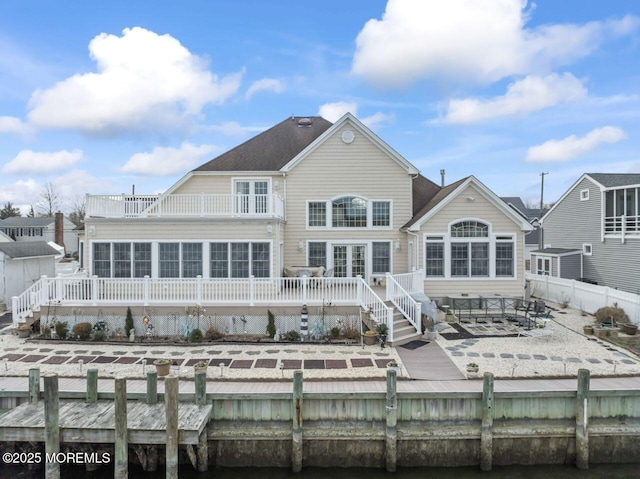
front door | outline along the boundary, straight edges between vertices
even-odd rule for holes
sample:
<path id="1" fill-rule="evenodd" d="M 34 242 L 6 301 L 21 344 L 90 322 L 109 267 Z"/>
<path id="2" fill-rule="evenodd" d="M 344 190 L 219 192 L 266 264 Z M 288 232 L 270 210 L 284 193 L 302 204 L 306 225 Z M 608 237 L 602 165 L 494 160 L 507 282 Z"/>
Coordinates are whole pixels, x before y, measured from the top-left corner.
<path id="1" fill-rule="evenodd" d="M 333 255 L 334 277 L 355 277 L 359 275 L 366 279 L 366 245 L 360 245 L 356 244 L 352 245 L 336 244 L 333 247 Z"/>

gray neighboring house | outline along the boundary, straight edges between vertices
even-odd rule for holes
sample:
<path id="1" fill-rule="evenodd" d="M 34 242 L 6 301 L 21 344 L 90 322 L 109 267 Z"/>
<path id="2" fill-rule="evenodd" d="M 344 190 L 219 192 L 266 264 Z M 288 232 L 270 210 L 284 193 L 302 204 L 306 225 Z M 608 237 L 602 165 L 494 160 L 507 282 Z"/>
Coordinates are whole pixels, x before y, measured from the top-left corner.
<path id="1" fill-rule="evenodd" d="M 44 241 L 24 242 L 0 241 L 0 302 L 10 308 L 12 296 L 18 296 L 40 279 L 42 275 L 55 276 L 55 267 L 57 251 Z"/>
<path id="2" fill-rule="evenodd" d="M 520 197 L 500 197 L 507 205 L 530 223 L 534 228 L 533 230 L 525 234 L 525 267 L 526 271 L 534 271 L 533 265 L 531 263 L 531 253 L 540 248 L 539 239 L 539 222 L 541 217 L 539 208 L 528 208 L 524 203 Z M 546 209 L 542 211 L 545 213 Z"/>
<path id="3" fill-rule="evenodd" d="M 32 242 L 37 241 L 52 242 L 65 247 L 65 251 L 69 253 L 73 253 L 78 251 L 78 239 L 75 231 L 76 225 L 61 214 L 63 213 L 57 213 L 55 217 L 10 217 L 0 221 L 0 231 L 17 242 Z M 58 233 L 56 233 L 56 221 L 58 225 Z"/>
<path id="4" fill-rule="evenodd" d="M 544 243 L 544 249 L 532 252 L 534 272 L 572 279 L 578 279 L 633 293 L 640 294 L 640 174 L 585 173 L 571 186 L 542 219 Z"/>

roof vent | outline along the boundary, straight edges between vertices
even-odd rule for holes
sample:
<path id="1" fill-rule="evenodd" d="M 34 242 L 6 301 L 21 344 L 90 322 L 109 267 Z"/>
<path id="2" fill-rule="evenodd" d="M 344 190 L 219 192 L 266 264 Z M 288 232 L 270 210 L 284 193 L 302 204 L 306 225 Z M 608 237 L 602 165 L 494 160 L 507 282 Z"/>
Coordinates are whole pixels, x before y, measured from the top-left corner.
<path id="1" fill-rule="evenodd" d="M 298 122 L 298 126 L 301 127 L 311 127 L 312 123 L 312 122 L 311 118 L 300 118 Z"/>

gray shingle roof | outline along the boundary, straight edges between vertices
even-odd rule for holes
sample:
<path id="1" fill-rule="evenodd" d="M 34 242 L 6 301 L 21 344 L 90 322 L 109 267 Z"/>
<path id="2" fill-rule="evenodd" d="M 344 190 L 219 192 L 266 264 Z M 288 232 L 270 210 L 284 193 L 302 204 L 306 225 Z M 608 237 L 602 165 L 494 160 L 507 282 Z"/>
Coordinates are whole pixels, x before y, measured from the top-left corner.
<path id="1" fill-rule="evenodd" d="M 21 258 L 43 256 L 54 256 L 60 253 L 45 242 L 35 241 L 37 242 L 0 242 L 0 251 L 4 253 L 11 258 Z"/>
<path id="2" fill-rule="evenodd" d="M 640 174 L 630 173 L 631 174 L 609 173 L 586 173 L 593 179 L 607 188 L 619 187 L 623 186 L 640 184 Z"/>
<path id="3" fill-rule="evenodd" d="M 434 195 L 427 199 L 427 200 L 417 213 L 415 213 L 412 219 L 403 226 L 403 228 L 407 228 L 413 225 L 432 209 L 445 199 L 459 187 L 469 177 L 465 177 L 451 184 L 444 187 L 435 187 L 439 189 Z M 415 200 L 414 202 L 414 212 L 415 210 Z"/>
<path id="4" fill-rule="evenodd" d="M 192 171 L 278 171 L 314 141 L 333 124 L 321 117 L 290 117 L 238 146 L 200 166 Z M 310 122 L 306 125 L 307 118 Z"/>
<path id="5" fill-rule="evenodd" d="M 10 217 L 0 221 L 0 227 L 45 227 L 56 222 L 54 217 L 37 217 L 33 218 L 27 217 Z"/>
<path id="6" fill-rule="evenodd" d="M 577 249 L 555 248 L 543 248 L 545 249 L 532 251 L 532 253 L 538 253 L 554 255 L 562 254 L 571 253 L 577 254 L 582 252 L 582 250 Z"/>

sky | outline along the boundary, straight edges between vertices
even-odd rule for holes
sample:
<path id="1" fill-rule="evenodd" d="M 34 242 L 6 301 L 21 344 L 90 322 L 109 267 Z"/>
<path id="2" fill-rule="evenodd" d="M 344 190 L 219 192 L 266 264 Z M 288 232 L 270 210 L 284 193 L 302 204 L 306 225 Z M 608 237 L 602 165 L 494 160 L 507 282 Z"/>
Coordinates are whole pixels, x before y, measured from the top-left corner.
<path id="1" fill-rule="evenodd" d="M 440 170 L 445 168 L 447 184 L 472 174 L 500 196 L 519 196 L 529 203 L 539 203 L 543 171 L 545 204 L 555 201 L 584 173 L 640 173 L 640 3 L 635 0 L 590 1 L 558 0 L 325 0 L 318 2 L 282 0 L 84 1 L 0 0 L 0 206 L 10 201 L 26 214 L 32 204 L 37 207 L 44 185 L 51 184 L 64 201 L 61 208 L 70 210 L 87 194 L 131 194 L 156 194 L 165 190 L 192 169 L 289 117 L 319 115 L 333 122 L 349 110 L 433 182 L 440 183 Z"/>

